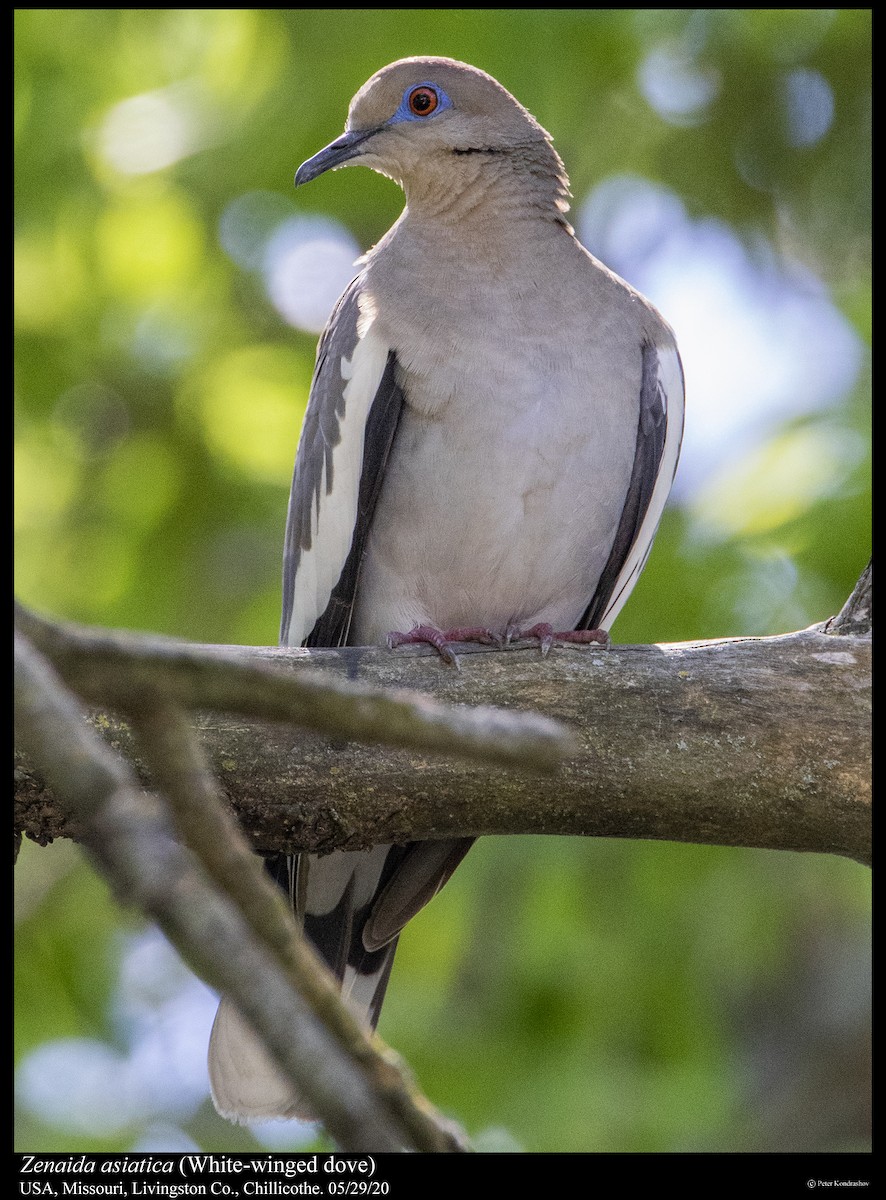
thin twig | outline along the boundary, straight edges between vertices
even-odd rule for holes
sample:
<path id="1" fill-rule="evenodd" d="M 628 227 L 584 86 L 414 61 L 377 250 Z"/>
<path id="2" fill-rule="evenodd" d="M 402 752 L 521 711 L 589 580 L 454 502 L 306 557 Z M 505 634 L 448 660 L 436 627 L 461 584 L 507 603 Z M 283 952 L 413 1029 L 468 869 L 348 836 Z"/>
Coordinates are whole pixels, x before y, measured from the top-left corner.
<path id="1" fill-rule="evenodd" d="M 872 628 L 872 561 L 869 562 L 839 614 L 829 619 L 823 626 L 823 631 L 829 634 L 846 635 L 864 635 L 870 633 Z"/>

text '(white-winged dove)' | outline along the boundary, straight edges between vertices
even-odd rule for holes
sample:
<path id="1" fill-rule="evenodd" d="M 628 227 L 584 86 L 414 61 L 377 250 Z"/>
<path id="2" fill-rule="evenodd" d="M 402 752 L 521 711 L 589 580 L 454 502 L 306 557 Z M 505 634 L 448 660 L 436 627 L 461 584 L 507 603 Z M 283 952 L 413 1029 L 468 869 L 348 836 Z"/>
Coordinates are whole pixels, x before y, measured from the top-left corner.
<path id="1" fill-rule="evenodd" d="M 294 472 L 285 542 L 282 641 L 285 645 L 336 646 L 428 641 L 451 661 L 450 642 L 532 636 L 546 649 L 555 641 L 603 641 L 644 566 L 676 469 L 683 424 L 683 377 L 673 333 L 650 303 L 581 247 L 566 219 L 569 180 L 547 132 L 496 80 L 478 69 L 449 59 L 430 57 L 396 61 L 370 78 L 351 102 L 344 134 L 298 168 L 297 185 L 332 169 L 362 163 L 398 182 L 407 204 L 393 227 L 363 259 L 322 334 Z M 343 997 L 373 1026 L 377 1021 L 399 934 L 406 922 L 444 885 L 472 843 L 462 838 L 268 862 L 287 887 L 307 935 L 342 982 Z M 304 1109 L 235 1008 L 223 999 L 212 1031 L 209 1066 L 218 1111 L 239 1122 L 299 1114 Z"/>

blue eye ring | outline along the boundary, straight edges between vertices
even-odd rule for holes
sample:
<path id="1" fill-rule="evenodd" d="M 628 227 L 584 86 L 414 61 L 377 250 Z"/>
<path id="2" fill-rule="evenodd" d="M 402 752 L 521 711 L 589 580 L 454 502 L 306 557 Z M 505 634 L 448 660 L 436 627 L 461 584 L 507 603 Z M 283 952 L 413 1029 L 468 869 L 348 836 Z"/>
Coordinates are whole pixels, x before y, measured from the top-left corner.
<path id="1" fill-rule="evenodd" d="M 393 122 L 426 120 L 452 107 L 452 103 L 444 91 L 435 84 L 425 81 L 410 86 L 404 93 L 399 107 L 393 118 Z"/>

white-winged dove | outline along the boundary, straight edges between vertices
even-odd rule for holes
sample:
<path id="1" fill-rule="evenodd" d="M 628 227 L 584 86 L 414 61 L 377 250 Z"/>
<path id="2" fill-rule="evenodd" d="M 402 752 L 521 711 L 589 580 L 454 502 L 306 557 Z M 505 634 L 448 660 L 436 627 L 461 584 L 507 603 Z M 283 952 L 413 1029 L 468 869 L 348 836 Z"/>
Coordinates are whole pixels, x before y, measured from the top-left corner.
<path id="1" fill-rule="evenodd" d="M 406 207 L 394 226 L 363 259 L 322 335 L 295 467 L 285 542 L 282 643 L 327 647 L 428 640 L 450 659 L 449 642 L 530 634 L 542 642 L 603 640 L 643 569 L 676 470 L 683 425 L 683 373 L 673 333 L 650 303 L 582 248 L 566 220 L 568 179 L 548 133 L 496 80 L 478 69 L 449 59 L 430 57 L 396 61 L 371 77 L 351 102 L 345 133 L 298 168 L 296 184 L 356 162 L 393 178 L 405 191 Z M 472 843 L 465 838 L 297 858 L 288 865 L 291 895 L 309 937 L 342 981 L 343 994 L 372 1026 L 377 1021 L 400 930 L 448 879 Z M 298 1114 L 301 1105 L 231 1003 L 221 1001 L 209 1051 L 213 1096 L 220 1113 L 239 1121 Z"/>

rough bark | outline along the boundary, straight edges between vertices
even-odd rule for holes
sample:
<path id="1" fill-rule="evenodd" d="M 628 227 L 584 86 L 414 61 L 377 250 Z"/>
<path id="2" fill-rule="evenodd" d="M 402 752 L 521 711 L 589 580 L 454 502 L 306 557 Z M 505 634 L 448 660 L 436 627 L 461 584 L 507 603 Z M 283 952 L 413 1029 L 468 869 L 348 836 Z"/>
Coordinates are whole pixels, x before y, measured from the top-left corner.
<path id="1" fill-rule="evenodd" d="M 460 760 L 437 753 L 357 744 L 282 725 L 212 713 L 197 715 L 201 739 L 223 789 L 256 845 L 270 849 L 361 847 L 379 841 L 489 834 L 565 834 L 647 838 L 835 853 L 870 862 L 870 637 L 865 633 L 834 634 L 819 626 L 779 637 L 727 639 L 677 645 L 557 648 L 544 660 L 536 648 L 464 648 L 458 673 L 421 648 L 318 650 L 252 649 L 249 657 L 283 664 L 298 675 L 317 673 L 384 687 L 405 687 L 453 705 L 493 705 L 556 717 L 576 733 L 579 746 L 553 778 Z M 16 825 L 33 837 L 76 836 L 29 760 L 19 759 Z M 127 721 L 104 711 L 91 719 L 124 754 L 132 748 Z"/>

